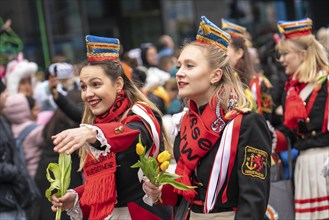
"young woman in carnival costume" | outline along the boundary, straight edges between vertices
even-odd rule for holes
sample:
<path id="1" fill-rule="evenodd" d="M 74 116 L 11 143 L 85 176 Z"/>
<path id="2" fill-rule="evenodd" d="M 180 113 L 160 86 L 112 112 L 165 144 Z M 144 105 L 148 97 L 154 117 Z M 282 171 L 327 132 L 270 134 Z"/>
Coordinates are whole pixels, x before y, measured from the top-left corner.
<path id="1" fill-rule="evenodd" d="M 269 196 L 270 182 L 270 166 L 271 142 L 270 132 L 263 116 L 250 111 L 251 103 L 246 97 L 241 83 L 230 66 L 227 54 L 227 48 L 230 42 L 230 35 L 223 31 L 202 15 L 200 25 L 195 41 L 185 45 L 178 60 L 178 71 L 176 77 L 179 89 L 179 95 L 185 99 L 188 107 L 183 112 L 173 116 L 176 136 L 174 144 L 174 153 L 177 164 L 175 173 L 182 177 L 176 180 L 187 185 L 197 186 L 196 190 L 181 191 L 176 189 L 170 190 L 168 185 L 158 188 L 153 185 L 147 180 L 144 184 L 145 192 L 156 201 L 160 193 L 164 203 L 176 205 L 177 200 L 187 201 L 190 205 L 190 219 L 263 219 L 265 214 Z"/>
<path id="2" fill-rule="evenodd" d="M 229 33 L 232 39 L 231 43 L 229 44 L 227 53 L 229 57 L 231 66 L 236 72 L 236 73 L 240 78 L 241 82 L 246 86 L 245 94 L 253 100 L 253 110 L 265 116 L 266 120 L 270 121 L 271 117 L 272 109 L 272 99 L 270 94 L 271 84 L 267 78 L 265 77 L 263 73 L 257 73 L 254 67 L 254 64 L 252 60 L 248 49 L 250 42 L 247 38 L 246 28 L 239 25 L 231 22 L 225 19 L 222 19 L 222 28 L 225 32 Z"/>
<path id="3" fill-rule="evenodd" d="M 52 196 L 52 210 L 56 211 L 57 207 L 61 207 L 74 219 L 86 218 L 95 220 L 112 219 L 152 219 L 156 220 L 163 219 L 171 219 L 173 209 L 169 206 L 158 205 L 151 207 L 144 203 L 142 198 L 146 195 L 143 191 L 141 181 L 142 175 L 135 169 L 130 168 L 139 158 L 135 150 L 140 136 L 143 144 L 147 149 L 147 155 L 157 156 L 160 151 L 164 149 L 165 137 L 162 126 L 161 117 L 157 108 L 150 102 L 145 97 L 126 76 L 118 59 L 120 45 L 118 39 L 100 37 L 88 35 L 86 39 L 88 61 L 81 67 L 80 74 L 81 96 L 85 104 L 84 114 L 80 128 L 70 129 L 53 136 L 54 150 L 60 153 L 65 152 L 70 154 L 79 149 L 81 160 L 80 169 L 83 169 L 85 180 L 83 185 L 67 192 L 63 197 L 59 198 Z"/>
<path id="4" fill-rule="evenodd" d="M 304 19 L 295 21 L 278 21 L 278 29 L 284 37 L 278 42 L 277 49 L 280 54 L 279 60 L 289 78 L 285 86 L 285 93 L 283 102 L 284 116 L 284 121 L 282 126 L 276 131 L 277 135 L 277 142 L 276 151 L 285 150 L 288 144 L 300 151 L 295 168 L 295 207 L 296 219 L 329 219 L 329 176 L 325 177 L 320 173 L 329 154 L 329 132 L 328 111 L 329 105 L 328 72 L 329 68 L 328 63 L 328 59 L 324 48 L 315 38 L 311 33 L 312 27 L 312 20 L 308 18 Z"/>

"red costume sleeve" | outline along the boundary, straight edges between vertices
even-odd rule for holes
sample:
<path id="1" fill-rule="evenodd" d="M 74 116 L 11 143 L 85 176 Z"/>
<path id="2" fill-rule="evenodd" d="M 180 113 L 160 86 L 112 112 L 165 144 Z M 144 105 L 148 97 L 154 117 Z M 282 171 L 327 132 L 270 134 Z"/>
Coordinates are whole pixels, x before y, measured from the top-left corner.
<path id="1" fill-rule="evenodd" d="M 287 139 L 284 135 L 283 133 L 278 130 L 275 130 L 275 131 L 277 138 L 277 142 L 275 150 L 275 152 L 281 152 L 286 150 L 288 149 L 287 145 L 288 147 Z"/>
<path id="2" fill-rule="evenodd" d="M 101 129 L 108 143 L 111 147 L 111 151 L 114 152 L 119 152 L 124 150 L 131 146 L 132 144 L 140 133 L 140 131 L 138 130 L 134 130 L 123 124 L 119 122 L 110 122 L 112 123 L 97 124 L 93 124 L 93 126 L 95 126 Z"/>

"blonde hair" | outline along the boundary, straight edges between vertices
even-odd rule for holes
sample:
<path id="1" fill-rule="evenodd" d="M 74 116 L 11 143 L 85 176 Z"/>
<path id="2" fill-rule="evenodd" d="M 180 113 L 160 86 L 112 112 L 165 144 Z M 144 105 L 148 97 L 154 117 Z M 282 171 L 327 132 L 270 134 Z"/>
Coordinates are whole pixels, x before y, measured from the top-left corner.
<path id="1" fill-rule="evenodd" d="M 134 103 L 138 101 L 146 103 L 152 110 L 156 112 L 161 116 L 161 113 L 157 107 L 140 91 L 124 73 L 123 69 L 119 61 L 111 60 L 106 61 L 92 62 L 87 62 L 82 65 L 80 71 L 81 73 L 81 69 L 86 66 L 98 66 L 102 68 L 107 76 L 114 82 L 120 77 L 122 77 L 124 82 L 123 89 L 127 95 L 127 96 L 131 103 Z M 85 106 L 82 121 L 82 123 L 89 124 L 93 124 L 95 120 L 95 116 L 89 108 Z M 86 161 L 87 156 L 90 152 L 89 148 L 84 148 L 84 147 L 79 150 L 80 161 L 80 165 L 79 170 L 83 170 L 82 169 Z M 162 125 L 161 129 L 163 136 L 165 149 L 172 153 L 172 146 L 170 146 L 169 141 L 168 134 L 167 136 L 166 131 Z"/>
<path id="2" fill-rule="evenodd" d="M 220 102 L 222 109 L 226 112 L 228 111 L 229 103 L 230 99 L 235 98 L 236 102 L 235 109 L 240 110 L 246 109 L 251 109 L 252 104 L 250 100 L 245 95 L 243 86 L 239 78 L 239 77 L 234 76 L 234 70 L 230 67 L 229 63 L 229 59 L 226 52 L 222 49 L 218 47 L 210 45 L 204 44 L 195 41 L 190 43 L 186 43 L 183 48 L 183 51 L 186 47 L 193 46 L 197 47 L 206 52 L 206 60 L 208 60 L 209 66 L 211 70 L 219 68 L 222 70 L 222 77 L 219 82 L 215 85 L 216 87 L 214 92 L 210 98 L 217 97 Z M 186 104 L 190 100 L 184 100 Z M 209 103 L 212 104 L 212 102 Z"/>
<path id="3" fill-rule="evenodd" d="M 288 39 L 281 39 L 278 44 L 276 49 L 280 52 L 299 52 L 305 49 L 306 55 L 304 61 L 298 68 L 293 75 L 293 78 L 305 83 L 312 82 L 316 82 L 319 76 L 318 72 L 321 70 L 328 71 L 329 69 L 328 59 L 324 47 L 317 41 L 313 35 L 309 35 L 305 36 L 301 36 Z"/>

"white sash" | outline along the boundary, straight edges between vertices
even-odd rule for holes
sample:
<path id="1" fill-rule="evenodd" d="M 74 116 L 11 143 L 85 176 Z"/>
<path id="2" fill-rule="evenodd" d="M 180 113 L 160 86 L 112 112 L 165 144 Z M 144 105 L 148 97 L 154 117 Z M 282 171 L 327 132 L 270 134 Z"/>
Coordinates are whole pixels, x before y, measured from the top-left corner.
<path id="1" fill-rule="evenodd" d="M 159 135 L 157 131 L 153 121 L 147 113 L 143 106 L 142 106 L 138 104 L 134 104 L 132 108 L 132 112 L 140 116 L 150 125 L 152 133 L 154 143 L 156 147 L 155 154 L 154 152 L 153 157 L 157 157 L 158 154 L 160 149 L 160 140 Z M 138 174 L 139 179 L 141 182 L 143 175 L 143 173 L 141 169 L 139 169 Z M 152 148 L 151 148 L 146 152 L 145 157 L 148 157 Z"/>
<path id="2" fill-rule="evenodd" d="M 206 194 L 204 209 L 204 213 L 209 213 L 213 209 L 216 202 L 218 194 L 222 187 L 225 181 L 228 169 L 230 158 L 231 146 L 234 120 L 231 120 L 224 129 L 221 140 L 220 145 L 217 151 L 213 165 L 212 171 L 210 176 L 208 188 Z"/>
<path id="3" fill-rule="evenodd" d="M 299 95 L 302 100 L 305 101 L 309 95 L 310 95 L 314 88 L 316 84 L 314 83 L 309 83 L 301 90 Z"/>

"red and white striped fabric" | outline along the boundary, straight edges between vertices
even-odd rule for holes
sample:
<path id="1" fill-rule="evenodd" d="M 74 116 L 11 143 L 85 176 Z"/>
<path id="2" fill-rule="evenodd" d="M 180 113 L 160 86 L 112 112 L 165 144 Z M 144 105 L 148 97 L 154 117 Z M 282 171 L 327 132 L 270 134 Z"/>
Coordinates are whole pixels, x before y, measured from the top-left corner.
<path id="1" fill-rule="evenodd" d="M 301 152 L 297 159 L 296 163 L 295 172 L 295 205 L 296 219 L 329 219 L 329 176 L 325 177 L 321 174 L 321 170 L 329 154 L 329 145 L 328 147 L 318 148 L 309 149 Z"/>

